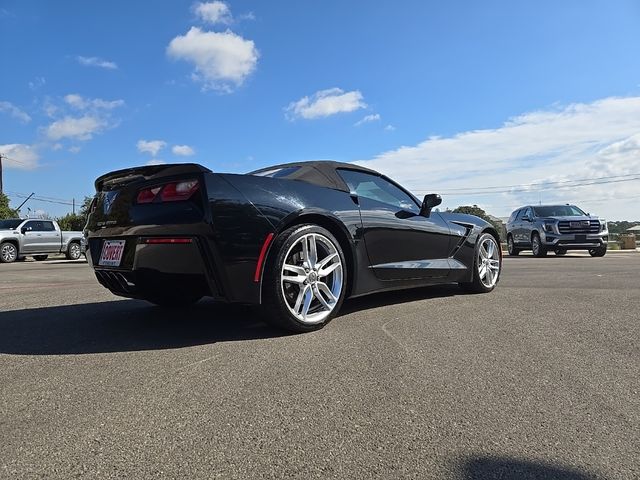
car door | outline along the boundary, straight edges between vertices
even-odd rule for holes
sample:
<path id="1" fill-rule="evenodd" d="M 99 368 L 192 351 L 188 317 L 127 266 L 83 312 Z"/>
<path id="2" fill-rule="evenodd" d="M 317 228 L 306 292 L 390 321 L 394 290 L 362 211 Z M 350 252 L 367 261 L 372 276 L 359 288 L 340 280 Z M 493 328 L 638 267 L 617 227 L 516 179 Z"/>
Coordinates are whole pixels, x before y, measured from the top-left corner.
<path id="1" fill-rule="evenodd" d="M 38 220 L 30 220 L 23 225 L 21 229 L 24 236 L 23 241 L 22 253 L 35 253 L 41 251 L 43 239 L 43 228 L 42 221 Z"/>
<path id="2" fill-rule="evenodd" d="M 517 244 L 521 243 L 522 231 L 522 216 L 524 212 L 524 209 L 520 209 L 515 212 L 512 226 L 512 230 L 511 232 L 515 243 Z"/>
<path id="3" fill-rule="evenodd" d="M 363 228 L 363 235 L 372 270 L 380 280 L 399 280 L 441 278 L 446 277 L 450 271 L 448 256 L 450 249 L 450 230 L 446 221 L 435 211 L 428 217 L 420 215 L 420 206 L 417 200 L 397 185 L 383 177 L 364 172 L 339 168 L 338 172 L 350 188 L 352 195 L 357 197 Z"/>
<path id="4" fill-rule="evenodd" d="M 520 238 L 519 243 L 525 245 L 531 245 L 531 235 L 533 223 L 533 212 L 531 207 L 527 207 L 521 211 L 520 216 Z"/>
<path id="5" fill-rule="evenodd" d="M 57 229 L 52 221 L 46 220 L 42 220 L 42 234 L 40 244 L 40 248 L 42 252 L 48 253 L 59 252 L 61 247 L 61 232 Z"/>

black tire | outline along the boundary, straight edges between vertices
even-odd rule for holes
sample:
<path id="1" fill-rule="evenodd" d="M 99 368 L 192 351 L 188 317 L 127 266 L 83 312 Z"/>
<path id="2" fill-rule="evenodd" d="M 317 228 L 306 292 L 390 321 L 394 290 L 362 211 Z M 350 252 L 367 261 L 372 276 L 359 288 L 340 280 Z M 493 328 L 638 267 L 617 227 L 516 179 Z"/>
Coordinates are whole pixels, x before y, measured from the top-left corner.
<path id="1" fill-rule="evenodd" d="M 563 256 L 567 254 L 567 249 L 560 248 L 556 248 L 558 249 L 555 249 L 555 255 L 558 256 Z"/>
<path id="2" fill-rule="evenodd" d="M 589 250 L 589 254 L 593 257 L 602 257 L 606 255 L 607 249 L 607 244 L 603 245 L 603 246 Z"/>
<path id="3" fill-rule="evenodd" d="M 200 300 L 203 296 L 196 294 L 175 294 L 167 293 L 162 295 L 146 297 L 145 300 L 157 306 L 168 308 L 175 308 L 186 307 L 194 304 Z"/>
<path id="4" fill-rule="evenodd" d="M 48 257 L 48 255 L 35 255 L 33 256 L 34 260 L 39 261 L 43 261 L 47 259 Z"/>
<path id="5" fill-rule="evenodd" d="M 18 250 L 14 243 L 10 242 L 4 242 L 0 244 L 0 263 L 11 263 L 15 262 L 18 258 Z"/>
<path id="6" fill-rule="evenodd" d="M 515 256 L 519 255 L 520 251 L 519 249 L 515 247 L 515 243 L 514 243 L 512 235 L 508 235 L 507 238 L 507 244 L 508 254 L 511 256 Z"/>
<path id="7" fill-rule="evenodd" d="M 532 247 L 532 251 L 534 256 L 539 258 L 547 256 L 547 251 L 546 247 L 542 243 L 539 235 L 536 231 L 532 235 L 532 241 L 531 239 Z"/>
<path id="8" fill-rule="evenodd" d="M 262 290 L 265 320 L 276 327 L 299 333 L 319 330 L 331 321 L 339 311 L 345 297 L 348 283 L 347 266 L 342 248 L 337 239 L 326 229 L 313 224 L 295 225 L 280 233 L 274 241 L 264 267 Z M 308 268 L 303 267 L 307 264 L 301 249 L 310 240 L 316 245 L 315 265 Z M 301 270 L 294 278 L 306 278 L 303 283 L 299 280 L 295 282 L 287 281 L 284 272 L 294 273 L 283 268 L 286 260 L 292 265 Z M 321 275 L 325 266 L 329 269 L 333 267 L 331 273 Z M 326 289 L 330 290 L 332 299 L 325 293 Z M 331 257 L 330 263 L 323 265 L 323 261 L 327 261 Z M 325 255 L 321 260 L 320 255 Z"/>
<path id="9" fill-rule="evenodd" d="M 471 293 L 487 293 L 494 290 L 500 278 L 500 275 L 502 271 L 502 257 L 500 243 L 494 236 L 488 233 L 484 233 L 477 239 L 474 256 L 473 271 L 473 278 L 471 282 L 467 282 L 459 283 L 459 286 L 465 291 Z M 498 267 L 497 276 L 491 285 L 485 284 L 480 271 L 482 259 L 480 251 L 480 246 L 489 241 L 493 243 L 496 250 L 496 254 L 498 263 Z"/>
<path id="10" fill-rule="evenodd" d="M 82 254 L 81 250 L 81 246 L 79 242 L 71 242 L 68 246 L 67 250 L 65 255 L 68 260 L 77 260 L 81 258 Z"/>

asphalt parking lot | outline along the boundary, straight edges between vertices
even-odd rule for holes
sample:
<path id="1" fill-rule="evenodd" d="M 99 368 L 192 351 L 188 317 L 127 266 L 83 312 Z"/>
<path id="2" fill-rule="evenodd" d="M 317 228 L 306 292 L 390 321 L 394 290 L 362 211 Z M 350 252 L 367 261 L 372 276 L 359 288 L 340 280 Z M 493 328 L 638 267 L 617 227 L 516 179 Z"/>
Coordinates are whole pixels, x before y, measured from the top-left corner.
<path id="1" fill-rule="evenodd" d="M 640 253 L 612 253 L 603 258 L 573 256 L 538 259 L 527 256 L 506 259 L 501 283 L 491 295 L 464 295 L 454 285 L 377 295 L 346 302 L 343 314 L 319 333 L 286 336 L 261 324 L 252 309 L 202 302 L 191 309 L 169 313 L 141 302 L 116 298 L 98 285 L 86 263 L 61 261 L 0 265 L 0 478 L 364 478 L 543 479 L 640 478 Z"/>

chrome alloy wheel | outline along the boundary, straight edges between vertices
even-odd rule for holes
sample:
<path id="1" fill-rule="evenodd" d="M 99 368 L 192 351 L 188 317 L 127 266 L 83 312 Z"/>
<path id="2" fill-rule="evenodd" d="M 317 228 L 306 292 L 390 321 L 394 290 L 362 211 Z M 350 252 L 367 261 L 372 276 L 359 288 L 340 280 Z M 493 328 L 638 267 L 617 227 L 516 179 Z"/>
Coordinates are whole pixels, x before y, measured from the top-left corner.
<path id="1" fill-rule="evenodd" d="M 540 243 L 539 237 L 535 234 L 532 240 L 532 252 L 534 256 L 538 256 L 541 248 Z"/>
<path id="2" fill-rule="evenodd" d="M 11 243 L 7 243 L 2 246 L 0 253 L 1 259 L 2 257 L 3 262 L 7 263 L 11 263 L 17 259 L 17 250 L 15 246 Z"/>
<path id="3" fill-rule="evenodd" d="M 79 244 L 74 242 L 69 247 L 69 255 L 72 260 L 76 260 L 80 258 L 81 256 L 81 248 Z"/>
<path id="4" fill-rule="evenodd" d="M 297 320 L 305 324 L 319 324 L 333 311 L 341 296 L 343 285 L 343 267 L 341 257 L 332 241 L 320 233 L 309 233 L 297 239 L 287 252 L 281 272 L 281 291 L 288 308 Z"/>
<path id="5" fill-rule="evenodd" d="M 478 249 L 477 267 L 478 271 L 478 275 L 481 282 L 485 287 L 490 288 L 494 287 L 499 277 L 501 265 L 499 247 L 495 239 L 488 235 L 482 242 Z"/>

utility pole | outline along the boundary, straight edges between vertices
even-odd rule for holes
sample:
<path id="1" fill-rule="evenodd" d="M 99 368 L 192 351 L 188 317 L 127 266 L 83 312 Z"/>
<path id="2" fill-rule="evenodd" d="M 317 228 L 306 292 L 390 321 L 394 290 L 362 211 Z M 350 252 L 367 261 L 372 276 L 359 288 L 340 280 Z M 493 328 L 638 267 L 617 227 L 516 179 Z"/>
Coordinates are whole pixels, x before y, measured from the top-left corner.
<path id="1" fill-rule="evenodd" d="M 0 194 L 4 193 L 3 192 L 3 176 L 2 165 L 2 161 L 3 157 L 1 152 L 0 155 Z"/>
<path id="2" fill-rule="evenodd" d="M 73 198 L 72 201 L 72 212 L 74 216 L 75 214 L 75 198 Z"/>

